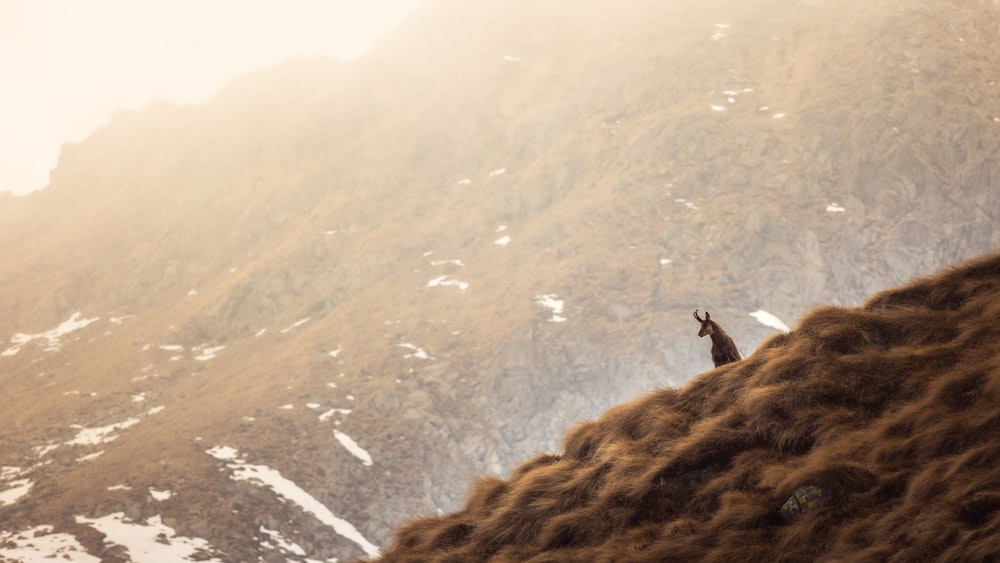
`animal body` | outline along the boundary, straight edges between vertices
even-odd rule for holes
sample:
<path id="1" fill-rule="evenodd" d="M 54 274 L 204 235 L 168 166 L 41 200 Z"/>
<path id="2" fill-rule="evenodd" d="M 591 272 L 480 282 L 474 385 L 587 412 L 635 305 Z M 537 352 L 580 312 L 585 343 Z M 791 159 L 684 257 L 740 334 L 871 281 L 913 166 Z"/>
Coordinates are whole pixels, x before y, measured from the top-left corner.
<path id="1" fill-rule="evenodd" d="M 712 320 L 708 311 L 705 312 L 705 319 L 700 319 L 697 308 L 694 312 L 694 318 L 702 324 L 698 334 L 699 337 L 710 336 L 712 341 L 711 353 L 714 364 L 717 367 L 733 362 L 741 360 L 742 358 L 733 340 L 722 328 L 718 323 Z"/>

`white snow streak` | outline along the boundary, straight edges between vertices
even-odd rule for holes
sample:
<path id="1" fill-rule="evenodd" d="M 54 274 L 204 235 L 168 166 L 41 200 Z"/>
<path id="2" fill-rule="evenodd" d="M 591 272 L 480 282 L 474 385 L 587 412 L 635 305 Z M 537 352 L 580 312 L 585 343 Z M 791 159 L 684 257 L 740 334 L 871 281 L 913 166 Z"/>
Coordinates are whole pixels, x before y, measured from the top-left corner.
<path id="1" fill-rule="evenodd" d="M 511 242 L 511 238 L 509 235 L 505 235 L 501 237 L 494 241 L 494 244 L 501 246 L 506 246 Z"/>
<path id="2" fill-rule="evenodd" d="M 33 486 L 33 482 L 29 479 L 19 479 L 9 483 L 10 487 L 5 490 L 0 491 L 0 507 L 13 504 L 28 494 Z"/>
<path id="3" fill-rule="evenodd" d="M 379 548 L 367 540 L 352 524 L 336 516 L 325 506 L 293 482 L 285 478 L 277 471 L 266 466 L 249 464 L 239 459 L 238 450 L 225 446 L 219 446 L 206 451 L 207 453 L 220 460 L 225 461 L 227 466 L 233 471 L 231 478 L 237 481 L 247 481 L 255 485 L 267 487 L 280 497 L 290 501 L 316 517 L 322 522 L 333 529 L 336 533 L 358 544 L 369 557 L 376 557 L 379 553 Z"/>
<path id="4" fill-rule="evenodd" d="M 218 352 L 225 348 L 225 344 L 213 347 L 200 349 L 201 353 L 197 356 L 194 357 L 195 360 L 200 361 L 207 361 L 215 358 Z"/>
<path id="5" fill-rule="evenodd" d="M 837 203 L 833 202 L 826 207 L 826 211 L 835 213 L 840 212 L 845 212 L 845 208 Z"/>
<path id="6" fill-rule="evenodd" d="M 786 333 L 790 332 L 790 329 L 787 325 L 774 315 L 768 312 L 762 310 L 758 310 L 749 314 L 758 320 L 763 325 L 774 328 Z"/>
<path id="7" fill-rule="evenodd" d="M 306 317 L 295 322 L 284 329 L 280 331 L 283 334 L 287 333 L 311 320 L 311 317 Z"/>
<path id="8" fill-rule="evenodd" d="M 357 444 L 351 437 L 337 430 L 334 430 L 334 436 L 350 453 L 362 461 L 364 466 L 371 466 L 373 462 L 371 455 Z"/>
<path id="9" fill-rule="evenodd" d="M 431 280 L 427 284 L 428 287 L 448 286 L 454 286 L 463 291 L 469 287 L 470 283 L 454 279 L 448 275 L 443 275 Z"/>
<path id="10" fill-rule="evenodd" d="M 105 453 L 104 450 L 101 450 L 96 452 L 89 454 L 76 458 L 77 462 L 81 463 L 94 460 L 101 456 Z"/>

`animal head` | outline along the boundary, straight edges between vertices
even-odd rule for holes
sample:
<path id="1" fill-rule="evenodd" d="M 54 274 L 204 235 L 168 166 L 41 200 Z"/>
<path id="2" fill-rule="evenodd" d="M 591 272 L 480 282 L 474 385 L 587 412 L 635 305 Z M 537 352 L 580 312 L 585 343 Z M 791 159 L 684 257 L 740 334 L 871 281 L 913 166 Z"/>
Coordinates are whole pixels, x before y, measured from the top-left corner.
<path id="1" fill-rule="evenodd" d="M 715 326 L 711 319 L 708 311 L 705 312 L 705 319 L 700 319 L 697 308 L 694 312 L 694 318 L 701 323 L 701 327 L 697 336 L 702 337 L 713 334 L 715 330 Z"/>

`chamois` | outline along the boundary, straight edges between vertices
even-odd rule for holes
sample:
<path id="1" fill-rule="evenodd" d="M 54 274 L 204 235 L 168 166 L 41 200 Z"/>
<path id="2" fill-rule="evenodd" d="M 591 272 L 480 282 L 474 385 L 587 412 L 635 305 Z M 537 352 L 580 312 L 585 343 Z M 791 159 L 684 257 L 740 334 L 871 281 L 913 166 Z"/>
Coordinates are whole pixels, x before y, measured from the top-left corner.
<path id="1" fill-rule="evenodd" d="M 698 334 L 699 337 L 710 336 L 712 341 L 711 356 L 716 367 L 729 363 L 741 360 L 742 358 L 733 340 L 722 328 L 719 324 L 711 320 L 709 312 L 706 310 L 704 320 L 700 318 L 697 309 L 694 312 L 694 318 L 702 324 Z"/>

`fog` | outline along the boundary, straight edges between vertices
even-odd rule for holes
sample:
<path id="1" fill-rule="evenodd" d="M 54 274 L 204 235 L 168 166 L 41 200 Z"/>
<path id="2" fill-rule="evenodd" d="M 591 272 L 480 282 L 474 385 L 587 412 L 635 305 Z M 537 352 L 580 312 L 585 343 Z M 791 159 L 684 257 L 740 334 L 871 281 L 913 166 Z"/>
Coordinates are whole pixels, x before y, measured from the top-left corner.
<path id="1" fill-rule="evenodd" d="M 70 0 L 0 0 L 0 151 L 0 192 L 23 194 L 45 187 L 62 143 L 82 140 L 118 109 L 139 109 L 155 99 L 184 104 L 202 102 L 233 77 L 248 71 L 267 67 L 298 55 L 333 55 L 342 60 L 354 59 L 366 52 L 374 41 L 398 24 L 420 0 L 335 0 L 243 1 L 153 0 L 133 3 L 126 0 L 95 0 L 81 3 Z"/>

